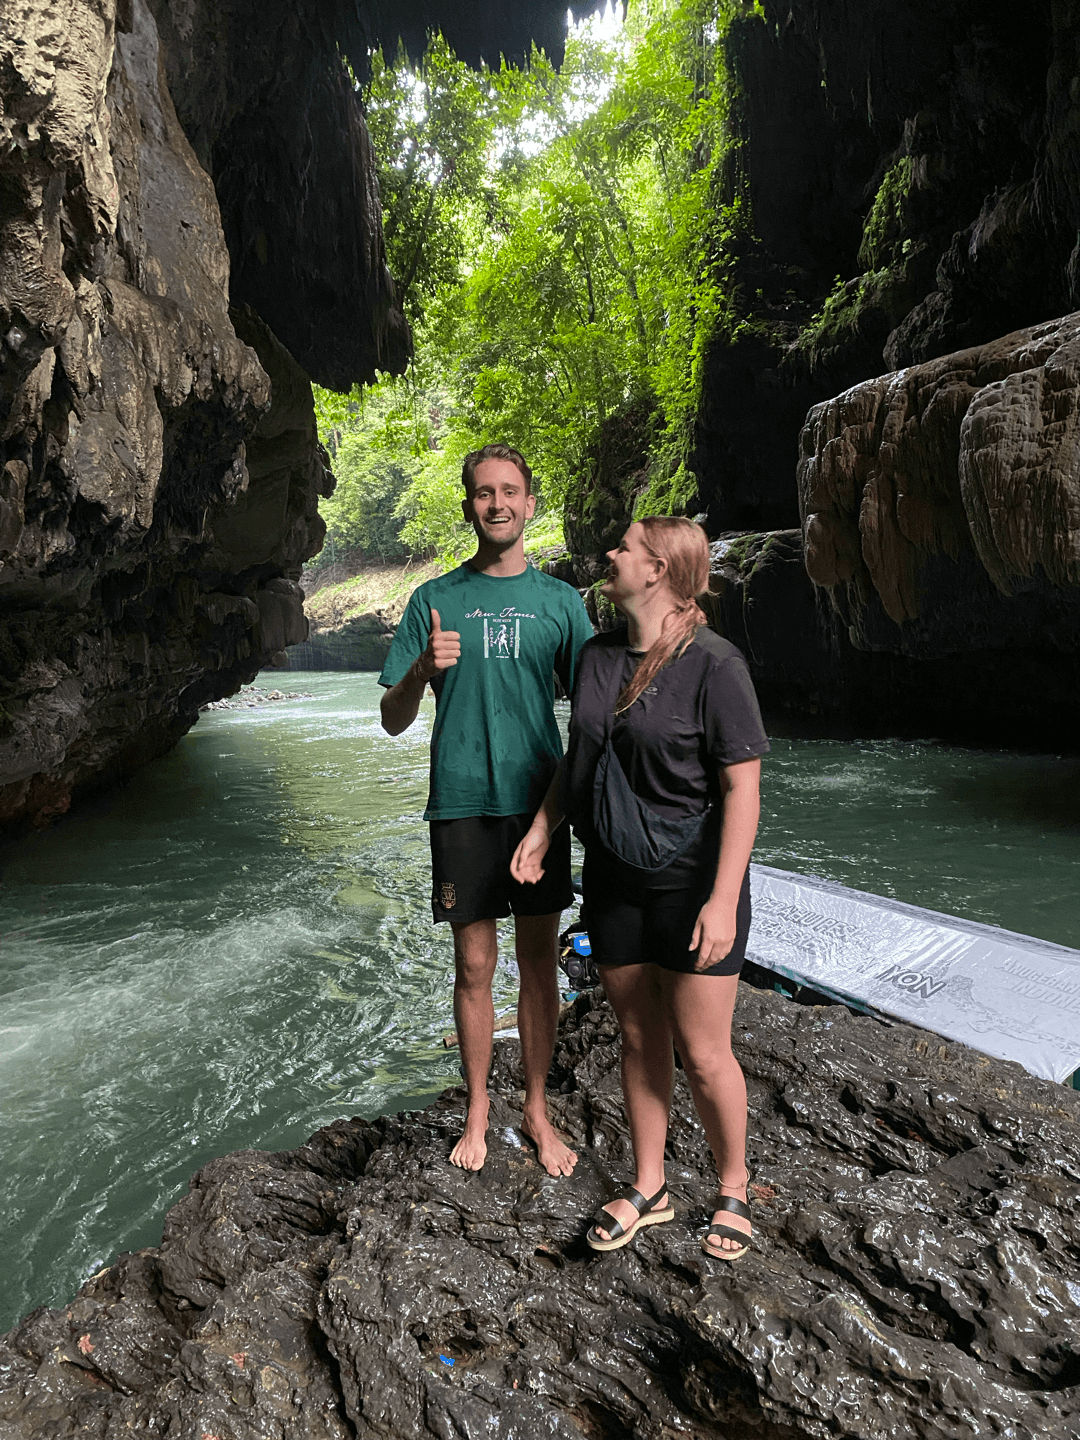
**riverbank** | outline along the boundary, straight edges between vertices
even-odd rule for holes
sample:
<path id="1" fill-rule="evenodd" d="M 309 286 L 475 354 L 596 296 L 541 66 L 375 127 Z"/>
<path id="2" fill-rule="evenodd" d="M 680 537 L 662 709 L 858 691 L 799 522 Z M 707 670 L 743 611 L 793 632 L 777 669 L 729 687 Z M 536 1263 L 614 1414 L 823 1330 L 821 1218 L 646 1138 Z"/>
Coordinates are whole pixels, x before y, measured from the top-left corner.
<path id="1" fill-rule="evenodd" d="M 677 1216 L 612 1256 L 595 1257 L 581 1242 L 588 1215 L 629 1172 L 629 1144 L 619 1096 L 617 1039 L 611 1011 L 592 993 L 581 996 L 561 1029 L 552 1075 L 554 1115 L 581 1155 L 570 1180 L 548 1178 L 519 1134 L 520 1077 L 516 1042 L 497 1042 L 489 1164 L 476 1176 L 446 1162 L 463 1111 L 460 1088 L 415 1115 L 337 1122 L 291 1153 L 238 1152 L 207 1164 L 166 1219 L 161 1245 L 105 1266 L 64 1309 L 37 1311 L 0 1343 L 0 1416 L 11 1440 L 90 1434 L 101 1440 L 170 1431 L 229 1440 L 283 1433 L 295 1440 L 471 1434 L 589 1436 L 693 1434 L 703 1440 L 751 1432 L 761 1440 L 961 1440 L 1013 1434 L 1068 1435 L 1080 1412 L 1072 1346 L 1080 1305 L 1069 1255 L 1080 1243 L 1080 1096 L 915 1029 L 798 1005 L 744 986 L 736 1014 L 735 1045 L 748 1077 L 756 1247 L 734 1267 L 707 1259 L 698 1244 L 714 1195 L 704 1137 L 679 1074 L 668 1170 Z"/>
<path id="2" fill-rule="evenodd" d="M 402 564 L 372 564 L 353 576 L 320 586 L 318 570 L 304 576 L 304 611 L 310 627 L 307 640 L 288 648 L 289 668 L 296 670 L 340 670 L 379 671 L 411 593 L 419 584 L 441 572 L 437 561 L 412 561 Z"/>

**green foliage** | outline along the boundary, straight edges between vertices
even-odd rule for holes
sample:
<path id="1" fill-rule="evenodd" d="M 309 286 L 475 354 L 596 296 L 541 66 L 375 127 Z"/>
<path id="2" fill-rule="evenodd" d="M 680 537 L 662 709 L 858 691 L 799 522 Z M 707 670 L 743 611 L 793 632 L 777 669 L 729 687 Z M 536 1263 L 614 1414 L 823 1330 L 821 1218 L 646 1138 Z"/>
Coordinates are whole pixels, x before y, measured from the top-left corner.
<path id="1" fill-rule="evenodd" d="M 617 481 L 637 515 L 685 511 L 697 505 L 697 480 L 691 469 L 692 441 L 708 348 L 717 332 L 739 325 L 732 256 L 748 234 L 745 207 L 728 193 L 730 83 L 723 38 L 734 19 L 761 12 L 751 0 L 632 0 L 618 41 L 602 43 L 586 28 L 570 38 L 560 72 L 536 51 L 527 70 L 468 70 L 436 36 L 420 68 L 375 55 L 365 102 L 379 164 L 389 262 L 414 330 L 417 360 L 408 382 L 383 381 L 387 402 L 320 399 L 320 425 L 333 444 L 339 492 L 324 509 L 333 535 L 388 556 L 393 542 L 413 553 L 455 557 L 473 543 L 460 511 L 460 464 L 468 449 L 501 439 L 520 447 L 533 467 L 541 510 L 527 537 L 554 535 L 569 493 L 580 516 L 589 502 L 587 476 L 606 470 L 595 450 L 623 414 L 645 412 L 650 423 L 636 426 L 644 449 L 626 458 Z M 418 426 L 415 411 L 430 394 L 439 396 L 439 424 Z"/>
<path id="2" fill-rule="evenodd" d="M 540 559 L 552 559 L 565 554 L 565 539 L 561 514 L 555 509 L 544 511 L 538 510 L 534 518 L 527 526 L 525 533 L 525 548 L 527 558 L 536 561 Z"/>
<path id="3" fill-rule="evenodd" d="M 431 450 L 424 458 L 412 480 L 401 496 L 395 512 L 400 523 L 402 542 L 415 554 L 435 554 L 449 563 L 456 562 L 473 549 L 474 535 L 464 518 L 461 507 L 463 497 L 461 470 L 464 457 L 475 445 L 459 431 L 447 435 L 443 448 Z"/>
<path id="4" fill-rule="evenodd" d="M 646 488 L 637 498 L 633 507 L 633 519 L 637 520 L 647 516 L 685 514 L 692 513 L 698 502 L 698 490 L 696 476 L 681 463 L 671 476 L 654 475 Z"/>
<path id="5" fill-rule="evenodd" d="M 468 211 L 490 191 L 488 157 L 497 111 L 495 95 L 489 78 L 457 60 L 441 36 L 434 36 L 421 66 L 415 69 L 400 55 L 390 64 L 379 50 L 371 58 L 371 76 L 365 95 L 366 117 L 379 165 L 379 179 L 387 253 L 398 297 L 411 324 L 419 324 L 430 300 L 457 282 L 469 248 Z"/>
<path id="6" fill-rule="evenodd" d="M 859 253 L 859 261 L 866 271 L 880 270 L 901 263 L 910 246 L 910 241 L 904 238 L 908 228 L 908 213 L 913 178 L 914 162 L 910 156 L 904 154 L 885 173 L 865 222 Z"/>
<path id="7" fill-rule="evenodd" d="M 721 563 L 736 570 L 742 583 L 746 585 L 766 563 L 771 553 L 779 544 L 776 532 L 761 532 L 747 531 L 729 538 L 724 542 Z"/>
<path id="8" fill-rule="evenodd" d="M 429 547 L 414 547 L 402 536 L 399 507 L 423 469 L 427 457 L 438 452 L 448 401 L 439 390 L 419 388 L 412 379 L 395 379 L 343 396 L 314 387 L 316 414 L 321 438 L 330 455 L 337 485 L 333 495 L 320 506 L 328 528 L 328 540 L 315 565 L 332 563 L 340 550 L 360 559 L 392 560 Z"/>
<path id="9" fill-rule="evenodd" d="M 880 270 L 869 271 L 847 280 L 837 276 L 833 287 L 820 310 L 804 326 L 797 340 L 797 347 L 809 356 L 812 365 L 827 359 L 833 351 L 846 348 L 873 323 L 886 329 L 906 307 L 897 298 L 902 292 L 905 277 L 893 267 Z M 881 317 L 893 317 L 891 321 Z"/>

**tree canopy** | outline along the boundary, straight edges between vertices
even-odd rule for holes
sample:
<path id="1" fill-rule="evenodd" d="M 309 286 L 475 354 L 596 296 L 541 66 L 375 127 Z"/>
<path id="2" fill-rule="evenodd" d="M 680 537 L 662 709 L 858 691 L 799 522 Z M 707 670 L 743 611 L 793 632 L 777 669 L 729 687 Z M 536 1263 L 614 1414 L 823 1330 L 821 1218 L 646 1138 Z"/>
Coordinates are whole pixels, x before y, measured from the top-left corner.
<path id="1" fill-rule="evenodd" d="M 411 372 L 345 397 L 316 392 L 320 426 L 338 477 L 338 491 L 324 507 L 332 545 L 383 558 L 405 553 L 449 553 L 467 542 L 460 513 L 460 463 L 466 451 L 498 438 L 520 447 L 536 473 L 541 505 L 530 532 L 533 542 L 559 543 L 562 502 L 606 423 L 629 411 L 651 417 L 636 512 L 683 510 L 694 503 L 696 481 L 688 464 L 704 348 L 717 327 L 734 315 L 729 255 L 744 217 L 721 172 L 732 156 L 723 37 L 734 16 L 756 10 L 751 0 L 631 0 L 623 29 L 614 40 L 602 40 L 587 23 L 571 34 L 560 71 L 534 50 L 529 69 L 470 70 L 436 36 L 419 66 L 377 55 L 363 97 L 378 159 L 388 260 L 416 340 Z"/>

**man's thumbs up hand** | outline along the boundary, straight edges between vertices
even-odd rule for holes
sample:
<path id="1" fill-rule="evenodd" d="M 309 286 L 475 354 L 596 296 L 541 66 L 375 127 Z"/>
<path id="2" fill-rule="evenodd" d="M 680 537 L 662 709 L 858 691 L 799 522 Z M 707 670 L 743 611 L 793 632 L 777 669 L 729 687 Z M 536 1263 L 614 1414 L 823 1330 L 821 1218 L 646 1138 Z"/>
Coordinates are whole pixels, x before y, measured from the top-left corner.
<path id="1" fill-rule="evenodd" d="M 441 618 L 438 611 L 432 606 L 431 613 L 431 625 L 427 646 L 416 662 L 418 675 L 426 682 L 432 679 L 435 674 L 456 665 L 460 654 L 460 632 L 442 629 Z"/>

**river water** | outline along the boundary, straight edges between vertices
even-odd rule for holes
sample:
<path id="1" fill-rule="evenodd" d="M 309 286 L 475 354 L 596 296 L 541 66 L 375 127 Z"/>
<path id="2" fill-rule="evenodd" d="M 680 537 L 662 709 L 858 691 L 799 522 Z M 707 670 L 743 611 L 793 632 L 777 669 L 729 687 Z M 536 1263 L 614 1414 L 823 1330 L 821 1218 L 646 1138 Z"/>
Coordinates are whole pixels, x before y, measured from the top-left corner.
<path id="1" fill-rule="evenodd" d="M 128 787 L 0 854 L 0 1332 L 38 1303 L 59 1304 L 116 1252 L 158 1242 L 163 1214 L 202 1162 L 231 1149 L 292 1147 L 335 1117 L 419 1107 L 457 1078 L 456 1059 L 440 1042 L 452 1025 L 449 936 L 430 923 L 424 806 L 430 710 L 404 736 L 388 739 L 378 726 L 378 687 L 372 674 L 304 673 L 262 677 L 260 687 L 308 694 L 249 708 L 208 712 L 171 755 L 143 771 Z M 1080 760 L 972 751 L 926 743 L 776 740 L 764 771 L 760 861 L 1080 947 Z M 496 1008 L 509 1011 L 516 991 L 512 962 L 503 959 L 496 980 Z"/>

